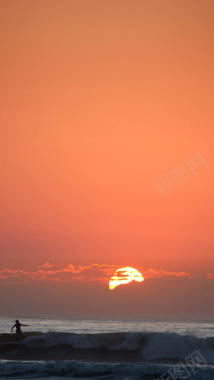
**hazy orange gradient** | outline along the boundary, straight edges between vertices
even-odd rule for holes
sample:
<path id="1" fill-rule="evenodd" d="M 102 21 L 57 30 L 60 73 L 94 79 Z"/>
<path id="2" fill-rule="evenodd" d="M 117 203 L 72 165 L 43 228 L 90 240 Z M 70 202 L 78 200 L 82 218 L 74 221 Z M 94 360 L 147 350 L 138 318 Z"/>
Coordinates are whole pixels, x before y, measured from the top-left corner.
<path id="1" fill-rule="evenodd" d="M 200 278 L 211 284 L 214 272 L 213 251 L 214 180 L 213 176 L 214 158 L 213 72 L 214 62 L 213 36 L 214 1 L 210 0 L 122 0 L 85 1 L 79 0 L 20 0 L 16 2 L 3 1 L 1 5 L 0 24 L 1 59 L 0 168 L 1 177 L 0 186 L 0 266 L 1 276 L 13 273 L 13 278 L 5 280 L 1 296 L 6 309 L 10 308 L 7 297 L 16 305 L 15 273 L 26 273 L 41 279 L 39 288 L 33 285 L 31 297 L 39 299 L 42 292 L 42 276 L 58 278 L 54 285 L 65 287 L 61 274 L 68 275 L 72 272 L 53 273 L 71 266 L 75 268 L 107 265 L 110 269 L 102 283 L 108 290 L 108 281 L 118 267 L 136 267 L 144 277 L 145 271 L 168 273 L 188 273 L 198 280 L 196 288 L 200 289 Z M 154 292 L 161 297 L 163 289 L 155 284 L 161 280 L 158 276 L 147 282 L 126 285 L 142 292 L 152 283 Z M 187 161 L 197 151 L 204 161 L 192 171 Z M 182 284 L 184 294 L 186 281 L 194 280 L 186 276 L 172 276 L 171 282 Z M 169 189 L 162 196 L 155 183 L 161 179 Z M 78 286 L 85 286 L 85 300 L 88 292 L 83 273 L 75 274 L 83 277 Z M 204 308 L 207 312 L 212 313 L 207 298 Z M 44 263 L 49 263 L 54 267 L 38 268 Z M 151 312 L 159 311 L 151 304 Z M 76 301 L 76 309 L 83 307 Z M 92 281 L 94 291 L 100 294 Z M 172 179 L 173 174 L 177 179 L 177 183 Z M 111 295 L 118 293 L 120 286 Z M 107 295 L 107 304 L 112 303 Z M 95 278 L 90 271 L 91 280 Z"/>

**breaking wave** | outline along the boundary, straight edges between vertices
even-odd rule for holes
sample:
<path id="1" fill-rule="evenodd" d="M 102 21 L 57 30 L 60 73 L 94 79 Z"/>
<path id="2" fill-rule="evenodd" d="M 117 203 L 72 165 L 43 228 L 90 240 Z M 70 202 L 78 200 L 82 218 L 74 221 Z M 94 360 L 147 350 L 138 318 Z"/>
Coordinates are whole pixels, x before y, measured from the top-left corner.
<path id="1" fill-rule="evenodd" d="M 129 352 L 136 351 L 141 355 L 142 360 L 151 361 L 163 359 L 176 359 L 183 360 L 194 352 L 198 350 L 204 358 L 209 364 L 214 364 L 214 337 L 200 338 L 193 335 L 181 335 L 174 333 L 147 333 L 143 332 L 115 333 L 84 334 L 49 332 L 39 336 L 33 336 L 25 338 L 20 344 L 24 345 L 30 349 L 38 350 L 42 348 L 48 348 L 60 346 L 66 346 L 70 348 L 82 350 L 97 350 L 106 349 L 112 352 L 113 351 L 127 351 Z"/>

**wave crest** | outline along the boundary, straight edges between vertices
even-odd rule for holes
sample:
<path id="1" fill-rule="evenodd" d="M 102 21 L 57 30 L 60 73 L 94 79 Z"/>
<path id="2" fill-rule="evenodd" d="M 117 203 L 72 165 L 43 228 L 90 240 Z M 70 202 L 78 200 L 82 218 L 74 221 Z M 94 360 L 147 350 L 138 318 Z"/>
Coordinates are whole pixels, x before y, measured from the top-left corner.
<path id="1" fill-rule="evenodd" d="M 91 334 L 59 333 L 60 332 L 48 332 L 41 336 L 29 337 L 24 339 L 22 343 L 27 347 L 36 349 L 60 346 L 70 346 L 75 349 L 85 350 L 92 349 L 98 350 L 101 349 L 107 349 L 113 351 L 139 351 L 143 359 L 149 361 L 161 359 L 176 359 L 183 360 L 197 350 L 201 352 L 207 362 L 214 364 L 214 337 L 202 338 L 192 335 L 181 335 L 174 333 L 147 333 L 143 332 L 115 333 Z"/>

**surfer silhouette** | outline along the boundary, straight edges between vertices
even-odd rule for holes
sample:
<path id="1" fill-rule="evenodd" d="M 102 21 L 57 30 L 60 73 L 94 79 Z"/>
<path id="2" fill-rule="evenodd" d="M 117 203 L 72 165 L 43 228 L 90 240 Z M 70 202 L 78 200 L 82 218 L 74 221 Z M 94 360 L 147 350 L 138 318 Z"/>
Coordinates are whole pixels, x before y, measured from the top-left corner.
<path id="1" fill-rule="evenodd" d="M 13 332 L 13 328 L 16 327 L 16 341 L 20 335 L 21 338 L 22 337 L 22 333 L 21 326 L 29 326 L 27 325 L 21 324 L 18 319 L 17 321 L 16 319 L 15 323 L 16 324 L 12 327 L 11 332 Z"/>

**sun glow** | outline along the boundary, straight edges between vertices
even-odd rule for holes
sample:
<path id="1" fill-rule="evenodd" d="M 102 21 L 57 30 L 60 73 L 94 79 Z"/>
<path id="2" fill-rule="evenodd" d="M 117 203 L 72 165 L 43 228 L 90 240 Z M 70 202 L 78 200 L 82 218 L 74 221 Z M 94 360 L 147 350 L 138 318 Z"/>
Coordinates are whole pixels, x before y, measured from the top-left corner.
<path id="1" fill-rule="evenodd" d="M 144 281 L 144 278 L 141 273 L 137 270 L 133 268 L 129 267 L 124 267 L 126 268 L 121 268 L 117 270 L 116 271 L 114 275 L 115 276 L 112 276 L 109 282 L 109 289 L 112 290 L 116 287 L 122 284 L 126 284 L 132 282 L 130 281 L 135 281 L 140 282 Z"/>

